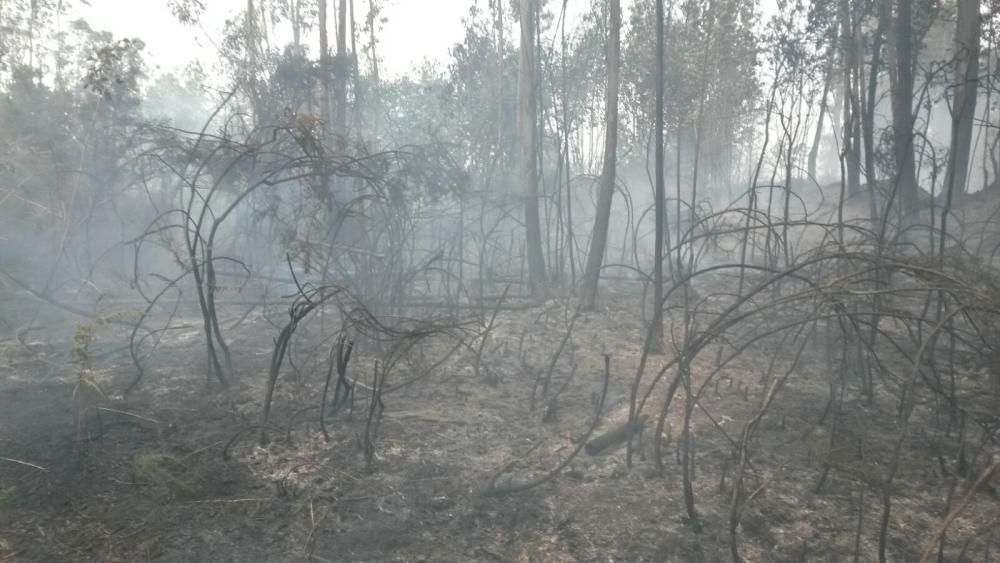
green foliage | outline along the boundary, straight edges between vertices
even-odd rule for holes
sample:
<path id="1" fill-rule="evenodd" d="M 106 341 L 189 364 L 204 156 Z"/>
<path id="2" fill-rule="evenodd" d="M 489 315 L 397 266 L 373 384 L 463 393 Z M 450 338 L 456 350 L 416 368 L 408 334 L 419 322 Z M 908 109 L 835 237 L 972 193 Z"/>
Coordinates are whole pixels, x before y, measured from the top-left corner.
<path id="1" fill-rule="evenodd" d="M 189 494 L 195 491 L 196 479 L 191 475 L 191 470 L 185 463 L 170 455 L 159 451 L 154 451 L 135 455 L 130 464 L 134 479 L 138 482 L 152 487 L 156 494 L 168 499 L 172 499 L 179 495 Z"/>
<path id="2" fill-rule="evenodd" d="M 507 36 L 501 46 L 499 34 L 495 31 L 496 16 L 473 9 L 465 20 L 465 34 L 462 40 L 451 49 L 451 60 L 448 66 L 446 78 L 438 76 L 435 80 L 443 86 L 439 103 L 443 110 L 441 117 L 449 123 L 457 141 L 466 144 L 473 159 L 484 159 L 501 154 L 512 154 L 514 149 L 516 113 L 517 55 L 510 42 L 511 36 Z M 425 67 L 418 72 L 418 84 L 428 77 L 429 68 Z"/>
<path id="3" fill-rule="evenodd" d="M 0 483 L 0 510 L 5 510 L 10 503 L 11 505 L 17 494 L 16 486 L 5 486 Z"/>
<path id="4" fill-rule="evenodd" d="M 691 126 L 696 118 L 699 103 L 704 100 L 706 113 L 717 117 L 718 139 L 735 138 L 751 109 L 759 89 L 757 73 L 759 47 L 756 31 L 757 17 L 754 2 L 746 0 L 729 0 L 707 4 L 693 0 L 685 0 L 665 18 L 665 118 L 669 129 Z M 623 44 L 625 92 L 632 102 L 634 110 L 645 118 L 646 123 L 652 123 L 654 86 L 652 82 L 655 53 L 655 30 L 654 3 L 650 0 L 635 0 L 632 5 L 631 17 Z"/>
<path id="5" fill-rule="evenodd" d="M 206 8 L 205 3 L 201 0 L 168 0 L 167 4 L 174 16 L 183 24 L 195 24 L 203 14 Z"/>
<path id="6" fill-rule="evenodd" d="M 93 47 L 93 51 L 87 58 L 87 67 L 84 79 L 84 85 L 108 101 L 135 100 L 141 79 L 145 76 L 141 54 L 145 43 L 138 39 L 121 39 L 117 41 Z"/>
<path id="7" fill-rule="evenodd" d="M 109 235 L 92 225 L 130 207 L 129 197 L 111 198 L 122 188 L 131 154 L 142 149 L 140 105 L 141 88 L 145 75 L 141 40 L 128 39 L 115 40 L 109 34 L 95 31 L 79 19 L 57 33 L 48 27 L 54 7 L 45 2 L 32 2 L 40 12 L 33 21 L 36 53 L 22 53 L 16 35 L 0 34 L 0 50 L 6 54 L 0 74 L 0 202 L 0 257 L 20 272 L 40 257 L 104 251 L 83 248 Z M 5 8 L 0 18 L 8 24 L 15 19 Z M 91 219 L 91 227 L 84 223 L 84 218 Z M 54 61 L 55 69 L 45 66 Z"/>
<path id="8" fill-rule="evenodd" d="M 668 8 L 664 24 L 664 116 L 668 139 L 687 147 L 684 152 L 690 156 L 697 138 L 701 147 L 699 156 L 712 174 L 718 174 L 728 183 L 733 161 L 748 137 L 756 116 L 755 112 L 760 93 L 759 60 L 762 47 L 758 32 L 757 5 L 753 0 L 728 0 L 706 3 L 695 0 L 684 0 Z M 633 0 L 631 7 L 631 17 L 623 34 L 622 57 L 622 103 L 626 114 L 622 120 L 626 142 L 644 149 L 637 152 L 641 163 L 645 162 L 645 148 L 654 121 L 655 99 L 655 13 L 653 0 Z"/>
<path id="9" fill-rule="evenodd" d="M 195 63 L 185 68 L 183 72 L 162 74 L 153 78 L 143 92 L 142 110 L 143 114 L 153 120 L 188 130 L 197 130 L 204 122 L 209 112 L 206 96 L 206 76 L 201 66 Z"/>
<path id="10" fill-rule="evenodd" d="M 97 322 L 87 321 L 77 322 L 73 337 L 73 343 L 71 353 L 73 360 L 82 370 L 90 369 L 90 355 L 89 348 L 94 338 L 97 328 Z"/>

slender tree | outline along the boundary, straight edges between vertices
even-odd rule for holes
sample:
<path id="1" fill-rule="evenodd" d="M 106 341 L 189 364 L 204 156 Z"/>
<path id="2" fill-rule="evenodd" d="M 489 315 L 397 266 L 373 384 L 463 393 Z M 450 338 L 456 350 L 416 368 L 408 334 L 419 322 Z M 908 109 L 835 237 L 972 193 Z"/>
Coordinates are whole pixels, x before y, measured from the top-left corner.
<path id="1" fill-rule="evenodd" d="M 605 140 L 601 184 L 590 248 L 584 274 L 583 305 L 586 309 L 593 309 L 596 304 L 600 274 L 604 257 L 616 179 L 617 146 L 618 134 L 618 106 L 620 75 L 620 39 L 621 17 L 620 0 L 610 0 L 608 36 L 606 51 L 607 71 L 606 105 L 605 112 Z"/>
<path id="2" fill-rule="evenodd" d="M 496 117 L 498 162 L 502 161 L 504 154 L 504 140 L 505 132 L 504 105 L 505 101 L 504 58 L 505 45 L 504 32 L 504 1 L 489 2 L 493 8 L 494 22 L 497 38 L 495 51 L 496 55 Z"/>
<path id="3" fill-rule="evenodd" d="M 378 62 L 376 34 L 375 28 L 377 19 L 381 11 L 381 5 L 375 0 L 369 0 L 369 8 L 366 17 L 366 23 L 368 34 L 368 48 L 370 60 L 371 70 L 369 82 L 372 95 L 371 105 L 374 107 L 372 125 L 370 133 L 373 139 L 377 139 L 379 134 L 381 109 L 380 96 L 381 82 Z"/>
<path id="4" fill-rule="evenodd" d="M 818 156 L 823 134 L 825 116 L 827 112 L 827 104 L 834 71 L 834 57 L 833 45 L 832 41 L 830 47 L 827 52 L 827 64 L 824 81 L 824 87 L 821 95 L 819 111 L 816 128 L 808 157 L 807 170 L 809 178 L 816 178 Z"/>
<path id="5" fill-rule="evenodd" d="M 289 8 L 289 16 L 291 23 L 293 38 L 293 47 L 296 54 L 302 54 L 301 39 L 303 25 L 301 10 L 301 0 L 291 0 Z"/>
<path id="6" fill-rule="evenodd" d="M 545 262 L 543 254 L 539 209 L 537 154 L 536 100 L 534 51 L 535 17 L 535 0 L 520 0 L 520 42 L 518 96 L 519 105 L 518 124 L 520 151 L 519 159 L 522 188 L 524 192 L 526 236 L 526 244 L 530 287 L 532 296 L 537 299 L 543 298 L 546 292 L 546 283 Z"/>
<path id="7" fill-rule="evenodd" d="M 244 27 L 246 46 L 246 52 L 247 56 L 246 63 L 247 92 L 254 110 L 254 116 L 258 119 L 262 118 L 260 113 L 261 107 L 260 101 L 258 98 L 258 86 L 256 78 L 256 73 L 258 70 L 257 20 L 256 11 L 253 0 L 247 0 Z"/>
<path id="8" fill-rule="evenodd" d="M 331 101 L 330 97 L 332 70 L 329 56 L 327 0 L 318 0 L 319 35 L 320 51 L 319 55 L 321 91 L 320 114 L 325 134 L 329 135 L 330 129 Z"/>
<path id="9" fill-rule="evenodd" d="M 949 190 L 966 190 L 968 169 L 972 142 L 972 136 L 978 90 L 978 77 L 981 27 L 980 4 L 979 0 L 958 0 L 958 22 L 955 39 L 955 54 L 957 66 L 952 112 L 953 132 L 947 175 Z"/>
<path id="10" fill-rule="evenodd" d="M 656 38 L 655 91 L 655 199 L 654 280 L 653 338 L 650 351 L 654 353 L 663 353 L 663 267 L 666 199 L 665 201 L 664 154 L 664 17 L 663 0 L 656 0 Z"/>
<path id="11" fill-rule="evenodd" d="M 888 25 L 890 7 L 888 2 L 877 3 L 879 11 L 878 18 L 878 23 L 872 37 L 871 61 L 866 86 L 866 97 L 862 119 L 862 124 L 865 152 L 865 166 L 869 192 L 870 214 L 873 221 L 880 216 L 876 197 L 877 169 L 875 158 L 875 143 L 874 128 L 877 99 L 878 76 L 881 63 L 881 53 L 885 32 Z"/>
<path id="12" fill-rule="evenodd" d="M 338 25 L 337 40 L 337 52 L 334 67 L 334 82 L 336 110 L 335 118 L 336 122 L 335 126 L 336 146 L 341 153 L 346 146 L 347 132 L 347 85 L 351 72 L 352 65 L 347 50 L 347 0 L 340 0 L 337 21 Z"/>
<path id="13" fill-rule="evenodd" d="M 840 18 L 844 89 L 842 150 L 846 158 L 848 191 L 855 194 L 860 188 L 860 157 L 859 148 L 861 134 L 857 88 L 858 64 L 859 59 L 858 54 L 857 19 L 854 15 L 856 7 L 851 5 L 851 0 L 840 0 Z"/>
<path id="14" fill-rule="evenodd" d="M 913 147 L 913 113 L 912 108 L 914 84 L 913 71 L 912 18 L 912 0 L 898 0 L 895 31 L 895 63 L 896 85 L 893 94 L 893 135 L 896 170 L 896 188 L 899 194 L 900 212 L 905 215 L 915 211 L 917 202 L 917 186 Z"/>
<path id="15" fill-rule="evenodd" d="M 569 260 L 571 276 L 571 283 L 576 284 L 576 272 L 575 239 L 572 210 L 573 206 L 572 187 L 572 176 L 569 139 L 571 134 L 571 130 L 569 114 L 569 93 L 567 71 L 567 59 L 566 20 L 565 16 L 568 0 L 563 0 L 563 15 L 560 32 L 561 36 L 561 48 L 562 52 L 561 61 L 562 129 L 563 129 L 562 142 L 563 174 L 565 181 L 566 204 L 565 208 L 566 214 L 566 239 L 568 243 L 566 247 Z"/>

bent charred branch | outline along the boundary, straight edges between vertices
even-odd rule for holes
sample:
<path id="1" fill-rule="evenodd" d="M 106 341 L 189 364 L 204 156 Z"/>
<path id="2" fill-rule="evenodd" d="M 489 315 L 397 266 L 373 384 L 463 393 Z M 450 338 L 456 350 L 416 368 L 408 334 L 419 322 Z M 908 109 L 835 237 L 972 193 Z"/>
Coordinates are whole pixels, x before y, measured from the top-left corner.
<path id="1" fill-rule="evenodd" d="M 604 360 L 605 368 L 602 389 L 598 407 L 593 420 L 586 433 L 579 439 L 578 444 L 574 451 L 559 464 L 549 472 L 534 479 L 520 483 L 511 482 L 502 486 L 497 485 L 497 480 L 511 470 L 516 461 L 512 461 L 506 465 L 493 475 L 486 487 L 480 494 L 487 496 L 498 496 L 523 492 L 537 487 L 555 478 L 563 469 L 569 465 L 584 448 L 593 432 L 599 424 L 605 403 L 610 377 L 610 355 L 604 354 Z"/>

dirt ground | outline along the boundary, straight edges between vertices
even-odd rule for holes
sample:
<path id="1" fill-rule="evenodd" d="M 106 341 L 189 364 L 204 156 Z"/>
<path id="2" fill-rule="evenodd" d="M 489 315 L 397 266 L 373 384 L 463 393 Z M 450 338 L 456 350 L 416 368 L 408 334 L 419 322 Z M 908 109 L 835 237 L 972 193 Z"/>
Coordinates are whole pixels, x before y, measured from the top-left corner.
<path id="1" fill-rule="evenodd" d="M 355 411 L 328 419 L 329 441 L 322 435 L 317 421 L 331 331 L 320 341 L 318 324 L 305 329 L 280 377 L 266 444 L 260 444 L 258 427 L 267 369 L 277 329 L 255 313 L 231 331 L 235 384 L 231 390 L 206 389 L 205 357 L 196 317 L 180 318 L 148 360 L 143 381 L 125 402 L 116 396 L 136 374 L 126 352 L 97 354 L 121 346 L 125 335 L 113 327 L 101 328 L 94 345 L 93 378 L 109 396 L 100 431 L 89 424 L 90 439 L 75 440 L 72 397 L 79 370 L 70 354 L 71 342 L 33 334 L 23 342 L 3 341 L 0 368 L 0 563 L 19 561 L 730 561 L 728 537 L 733 474 L 732 443 L 759 408 L 761 375 L 779 344 L 750 350 L 709 388 L 693 421 L 696 453 L 695 499 L 703 530 L 695 534 L 685 514 L 676 439 L 683 417 L 682 401 L 673 404 L 663 436 L 666 470 L 659 475 L 652 458 L 652 430 L 646 428 L 632 468 L 627 467 L 623 444 L 593 456 L 582 452 L 555 478 L 522 494 L 482 495 L 494 474 L 508 468 L 496 483 L 521 482 L 545 473 L 570 455 L 594 418 L 602 386 L 603 354 L 611 354 L 611 378 L 597 433 L 627 419 L 630 383 L 638 365 L 642 328 L 634 293 L 610 290 L 604 307 L 579 319 L 570 346 L 555 365 L 552 389 L 560 388 L 576 363 L 576 373 L 554 404 L 530 408 L 535 379 L 545 372 L 565 332 L 569 314 L 562 303 L 500 313 L 476 378 L 473 351 L 462 349 L 423 380 L 384 395 L 385 415 L 370 468 L 359 445 L 365 428 L 367 394 L 357 394 Z M 749 561 L 852 561 L 858 529 L 862 561 L 875 559 L 880 508 L 881 458 L 896 434 L 872 429 L 873 412 L 892 411 L 847 400 L 837 420 L 817 425 L 829 393 L 820 350 L 809 352 L 758 429 L 743 497 L 753 494 L 740 518 L 740 552 Z M 950 482 L 932 451 L 929 434 L 914 432 L 895 483 L 889 552 L 891 561 L 916 561 L 928 536 L 940 525 Z M 944 560 L 957 560 L 968 542 L 967 561 L 1000 560 L 996 522 L 1000 501 L 982 493 L 951 526 Z M 392 369 L 388 387 L 426 371 L 453 343 L 444 337 L 428 342 Z M 349 375 L 368 382 L 375 358 L 360 349 L 351 361 Z M 711 372 L 714 353 L 696 362 L 694 379 Z M 653 357 L 646 382 L 668 357 Z M 654 417 L 664 398 L 655 392 L 649 402 Z M 821 489 L 816 489 L 826 463 L 833 467 Z M 284 314 L 278 307 L 268 315 L 278 321 Z M 224 325 L 243 316 L 234 309 Z"/>

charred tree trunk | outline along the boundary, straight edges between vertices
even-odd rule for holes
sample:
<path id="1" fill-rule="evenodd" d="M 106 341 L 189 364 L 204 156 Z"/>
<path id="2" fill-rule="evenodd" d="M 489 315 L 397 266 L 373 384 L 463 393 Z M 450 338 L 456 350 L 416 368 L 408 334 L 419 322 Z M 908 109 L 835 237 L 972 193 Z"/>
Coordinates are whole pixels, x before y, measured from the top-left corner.
<path id="1" fill-rule="evenodd" d="M 979 0 L 958 0 L 958 22 L 955 41 L 957 66 L 952 115 L 953 120 L 951 150 L 946 177 L 948 181 L 947 189 L 953 193 L 955 189 L 967 191 L 967 178 L 972 141 L 973 124 L 975 115 L 978 90 L 978 78 L 981 26 L 980 7 Z"/>
<path id="2" fill-rule="evenodd" d="M 374 0 L 369 0 L 369 8 L 366 20 L 369 35 L 368 42 L 371 70 L 371 75 L 370 80 L 372 92 L 372 105 L 374 108 L 371 136 L 377 143 L 380 127 L 380 75 L 376 47 L 377 43 L 376 39 L 375 24 L 380 8 Z"/>
<path id="3" fill-rule="evenodd" d="M 655 208 L 654 279 L 654 309 L 652 317 L 652 339 L 650 351 L 658 354 L 663 352 L 663 269 L 666 199 L 665 201 L 664 154 L 664 11 L 663 0 L 656 0 L 656 31 L 655 102 Z M 678 145 L 680 142 L 680 134 L 678 130 Z M 679 158 L 677 165 L 679 170 L 680 164 Z"/>
<path id="4" fill-rule="evenodd" d="M 834 58 L 833 43 L 827 53 L 828 59 L 824 87 L 821 97 L 820 102 L 819 114 L 817 120 L 817 124 L 808 159 L 807 169 L 809 178 L 816 179 L 818 154 L 821 143 L 825 118 L 827 111 L 827 101 L 829 96 L 831 84 L 833 80 Z"/>
<path id="5" fill-rule="evenodd" d="M 293 35 L 293 45 L 294 51 L 296 55 L 302 54 L 301 41 L 302 22 L 300 4 L 300 0 L 292 0 L 291 3 L 289 16 Z"/>
<path id="6" fill-rule="evenodd" d="M 520 167 L 522 188 L 524 193 L 526 235 L 526 248 L 528 265 L 529 283 L 532 295 L 535 299 L 542 299 L 546 292 L 545 262 L 542 250 L 542 241 L 539 211 L 537 156 L 536 100 L 534 51 L 535 17 L 535 0 L 520 0 L 520 13 L 519 100 L 518 125 L 520 145 Z"/>
<path id="7" fill-rule="evenodd" d="M 879 8 L 878 23 L 872 39 L 872 54 L 866 86 L 865 110 L 862 116 L 862 123 L 864 140 L 866 177 L 870 194 L 870 214 L 873 221 L 878 220 L 879 214 L 876 196 L 877 190 L 877 173 L 875 159 L 874 121 L 877 99 L 877 90 L 879 69 L 881 62 L 881 50 L 887 25 L 888 25 L 890 8 L 888 2 L 882 2 Z"/>
<path id="8" fill-rule="evenodd" d="M 353 89 L 352 126 L 355 134 L 359 136 L 362 131 L 364 94 L 360 78 L 360 72 L 356 41 L 357 35 L 354 0 L 350 0 L 349 10 L 351 45 L 351 55 L 350 60 L 351 78 Z M 356 185 L 360 185 L 360 177 L 356 181 Z"/>
<path id="9" fill-rule="evenodd" d="M 893 134 L 896 170 L 896 189 L 899 195 L 900 211 L 903 215 L 908 215 L 917 209 L 917 185 L 913 147 L 913 117 L 912 106 L 914 83 L 913 68 L 912 21 L 912 0 L 898 0 L 895 33 L 895 53 L 896 87 L 893 93 L 894 104 L 893 111 Z"/>
<path id="10" fill-rule="evenodd" d="M 572 193 L 572 175 L 570 157 L 569 139 L 571 132 L 568 103 L 569 99 L 568 92 L 568 80 L 566 67 L 567 53 L 567 44 L 565 34 L 565 16 L 568 0 L 563 0 L 563 12 L 564 16 L 560 31 L 562 48 L 561 67 L 561 79 L 563 144 L 562 153 L 565 181 L 566 203 L 566 235 L 568 243 L 566 248 L 569 260 L 571 276 L 571 283 L 575 285 L 576 279 L 575 236 L 574 231 L 572 209 L 573 202 Z"/>
<path id="11" fill-rule="evenodd" d="M 856 29 L 855 20 L 850 0 L 841 0 L 840 7 L 842 57 L 843 65 L 844 89 L 842 150 L 846 157 L 847 175 L 847 185 L 849 193 L 855 193 L 860 190 L 860 156 L 859 152 L 860 130 L 858 119 L 859 109 L 856 82 L 858 59 Z"/>
<path id="12" fill-rule="evenodd" d="M 257 91 L 256 73 L 258 64 L 258 54 L 256 16 L 256 11 L 253 0 L 247 0 L 246 4 L 245 25 L 244 29 L 245 33 L 246 49 L 247 60 L 246 77 L 247 93 L 253 110 L 254 118 L 261 121 L 260 106 Z"/>
<path id="13" fill-rule="evenodd" d="M 351 68 L 350 58 L 347 51 L 347 0 L 340 0 L 338 14 L 337 52 L 333 69 L 336 104 L 335 125 L 336 145 L 338 152 L 342 152 L 346 149 L 347 143 L 347 84 L 349 79 Z"/>
<path id="14" fill-rule="evenodd" d="M 610 0 L 610 21 L 606 55 L 607 65 L 607 75 L 604 158 L 601 179 L 601 187 L 597 205 L 595 223 L 584 276 L 583 305 L 584 309 L 593 309 L 596 304 L 600 274 L 606 246 L 612 204 L 616 181 L 616 170 L 618 123 L 618 107 L 620 64 L 620 38 L 621 16 L 620 0 Z"/>
<path id="15" fill-rule="evenodd" d="M 504 135 L 505 131 L 504 107 L 505 99 L 504 59 L 503 55 L 505 46 L 503 17 L 505 3 L 501 2 L 490 3 L 494 8 L 494 24 L 497 34 L 496 57 L 496 114 L 497 140 L 497 162 L 502 163 L 505 151 Z"/>
<path id="16" fill-rule="evenodd" d="M 328 138 L 330 131 L 331 97 L 330 99 L 332 70 L 329 57 L 327 0 L 318 0 L 318 15 L 320 51 L 319 57 L 320 67 L 321 96 L 320 107 L 320 117 L 322 121 L 324 136 Z"/>

